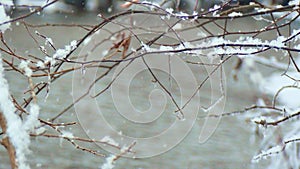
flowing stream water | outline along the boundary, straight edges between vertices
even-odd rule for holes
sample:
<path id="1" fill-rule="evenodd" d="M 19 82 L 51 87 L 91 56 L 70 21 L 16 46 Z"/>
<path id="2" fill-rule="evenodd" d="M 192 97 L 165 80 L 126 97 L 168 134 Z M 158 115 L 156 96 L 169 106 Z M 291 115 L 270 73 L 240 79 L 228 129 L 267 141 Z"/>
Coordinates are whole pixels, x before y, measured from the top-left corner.
<path id="1" fill-rule="evenodd" d="M 207 115 L 201 110 L 199 115 L 190 133 L 177 146 L 162 154 L 148 158 L 141 159 L 123 158 L 119 159 L 116 163 L 116 169 L 126 168 L 135 169 L 142 169 L 168 168 L 173 169 L 224 168 L 266 168 L 267 160 L 256 164 L 251 163 L 252 157 L 258 153 L 260 142 L 260 138 L 254 137 L 253 124 L 249 123 L 244 119 L 237 116 L 226 117 L 222 118 L 216 130 L 209 140 L 201 144 L 197 141 L 205 119 L 200 117 Z M 105 158 L 95 156 L 91 154 L 76 149 L 69 143 L 60 139 L 42 137 L 32 138 L 32 140 L 30 148 L 32 152 L 27 159 L 33 168 L 71 169 L 96 168 L 105 162 Z M 239 81 L 234 81 L 232 77 L 231 70 L 234 65 L 234 60 L 226 64 L 225 68 L 226 72 L 226 99 L 225 112 L 228 112 L 242 109 L 255 103 L 257 98 L 262 96 L 256 86 L 250 83 L 246 76 L 241 76 Z M 41 108 L 41 112 L 40 116 L 44 118 L 52 117 L 72 102 L 72 74 L 71 73 L 51 84 L 50 94 L 45 103 L 45 92 L 39 95 L 39 104 Z M 75 15 L 53 14 L 29 17 L 26 21 L 33 24 L 50 23 L 67 23 L 94 24 L 101 21 L 95 14 L 81 14 Z M 40 54 L 36 51 L 37 47 L 24 28 L 21 24 L 18 26 L 14 24 L 11 31 L 5 33 L 8 44 L 17 49 L 20 53 L 25 55 L 29 53 Z M 67 44 L 72 40 L 81 38 L 86 32 L 77 28 L 53 27 L 47 27 L 43 28 L 36 28 L 39 32 L 52 38 L 57 47 L 62 47 Z M 27 82 L 25 78 L 15 78 L 17 73 L 7 72 L 6 77 L 10 85 L 11 92 L 16 96 L 18 100 L 22 99 L 23 93 L 27 88 Z M 132 132 L 132 136 L 142 136 L 148 128 L 132 131 L 136 126 L 131 127 L 129 124 L 120 124 L 115 120 L 116 116 L 107 116 L 117 126 L 124 128 L 126 134 Z M 236 29 L 256 29 L 258 23 L 251 19 L 244 19 L 229 25 Z M 132 98 L 135 105 L 140 106 L 142 109 L 148 106 L 146 97 L 142 94 L 138 92 L 133 92 Z M 143 86 L 146 78 L 151 78 L 144 73 L 136 77 L 134 83 L 136 89 L 147 91 L 147 86 Z M 10 168 L 8 157 L 4 148 L 0 146 L 0 169 Z M 74 121 L 78 121 L 75 110 L 71 109 L 61 117 L 58 122 Z M 65 128 L 78 136 L 87 137 L 84 131 L 78 124 L 77 126 Z M 209 86 L 204 91 L 200 92 L 200 96 L 204 101 L 209 98 L 210 90 Z M 105 102 L 102 106 L 103 110 L 112 111 L 116 109 L 113 105 Z M 194 74 L 199 75 L 205 71 L 195 65 L 192 68 Z M 100 147 L 94 144 L 83 144 L 103 152 Z M 157 129 L 164 128 L 166 123 L 157 123 Z M 271 71 L 267 68 L 265 74 L 267 74 Z"/>

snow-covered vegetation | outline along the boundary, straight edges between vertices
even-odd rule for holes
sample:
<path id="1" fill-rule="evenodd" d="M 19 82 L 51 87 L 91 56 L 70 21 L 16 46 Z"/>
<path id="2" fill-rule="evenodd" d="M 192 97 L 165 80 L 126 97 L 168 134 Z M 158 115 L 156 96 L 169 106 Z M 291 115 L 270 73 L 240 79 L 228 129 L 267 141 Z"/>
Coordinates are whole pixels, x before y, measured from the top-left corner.
<path id="1" fill-rule="evenodd" d="M 5 0 L 0 3 L 0 143 L 6 148 L 12 169 L 29 169 L 28 156 L 35 156 L 30 152 L 31 138 L 54 138 L 68 142 L 77 150 L 86 152 L 104 159 L 104 163 L 95 166 L 102 169 L 112 169 L 118 165 L 117 161 L 124 156 L 135 158 L 152 156 L 142 151 L 163 153 L 173 148 L 187 135 L 197 119 L 205 118 L 205 123 L 199 141 L 207 140 L 220 124 L 214 120 L 224 118 L 238 118 L 240 125 L 250 125 L 252 134 L 248 139 L 259 140 L 260 144 L 248 163 L 259 164 L 266 160 L 269 168 L 300 168 L 299 158 L 300 124 L 300 89 L 299 83 L 300 63 L 300 31 L 299 22 L 300 0 L 294 0 L 280 4 L 253 1 L 249 2 L 223 1 L 210 5 L 207 9 L 203 7 L 203 1 L 184 1 L 188 7 L 184 9 L 183 2 L 170 0 L 154 1 L 133 0 L 121 1 L 118 7 L 119 13 L 112 13 L 111 4 L 106 11 L 94 16 L 101 19 L 98 23 L 91 24 L 79 23 L 30 23 L 30 17 L 36 15 L 43 17 L 43 11 L 66 3 L 56 0 L 48 0 L 34 5 L 27 1 L 20 1 Z M 161 113 L 158 107 L 162 105 L 164 111 L 169 105 L 163 101 L 168 100 L 174 113 L 167 114 L 174 122 L 176 138 L 169 139 L 168 130 L 157 135 L 168 135 L 157 139 L 158 152 L 155 146 L 146 148 L 141 142 L 148 139 L 138 137 L 126 136 L 121 129 L 113 133 L 106 133 L 108 120 L 97 124 L 97 133 L 93 129 L 94 121 L 98 116 L 94 112 L 99 110 L 88 104 L 98 99 L 107 104 L 105 95 L 109 90 L 117 110 L 127 120 L 140 124 L 149 123 L 148 119 L 142 122 L 141 117 L 129 114 L 138 109 L 130 108 L 131 101 L 121 100 L 130 96 L 130 82 L 123 78 L 123 73 L 134 74 L 136 69 L 146 70 L 151 77 L 151 81 L 141 80 L 151 86 L 161 91 L 158 95 L 154 89 L 149 96 L 151 105 L 148 114 Z M 234 111 L 227 112 L 224 108 L 226 96 L 226 77 L 237 83 L 248 83 L 256 88 L 258 93 L 253 105 Z M 74 73 L 73 82 L 61 84 L 73 88 L 72 99 L 62 101 L 70 104 L 66 107 L 58 106 L 60 111 L 41 116 L 41 109 L 40 102 L 47 102 L 47 98 L 57 84 L 55 81 L 68 77 L 68 73 Z M 38 54 L 29 49 L 24 52 L 12 45 L 14 39 L 7 37 L 7 33 L 20 25 L 24 27 L 24 32 L 35 46 Z M 51 34 L 61 27 L 65 27 L 65 34 L 71 33 L 73 29 L 79 29 L 84 32 L 79 39 L 73 39 L 64 45 Z M 12 94 L 11 90 L 15 84 L 9 81 L 7 74 L 12 72 L 15 79 L 27 79 L 23 85 L 28 89 L 21 96 Z M 209 81 L 213 84 L 210 104 L 199 105 L 198 95 Z M 183 72 L 194 65 L 207 69 L 207 75 L 201 80 L 200 73 L 190 71 L 177 76 L 176 72 Z M 66 121 L 62 116 L 67 116 L 74 106 L 80 122 Z M 69 127 L 81 125 L 88 136 L 78 136 Z M 156 71 L 160 65 L 163 70 L 168 70 L 169 76 L 162 79 Z M 88 147 L 88 143 L 95 143 L 114 154 Z M 41 30 L 45 27 L 54 31 L 47 35 Z M 89 1 L 86 8 L 94 10 L 92 4 L 98 1 Z M 198 111 L 206 112 L 207 116 L 197 116 Z M 248 26 L 246 22 L 255 22 L 257 27 Z M 126 97 L 115 93 L 124 91 Z M 187 82 L 181 85 L 179 78 Z M 138 91 L 148 87 L 143 85 Z M 179 84 L 177 89 L 172 82 Z M 22 10 L 18 15 L 12 13 Z M 178 57 L 182 62 L 175 62 Z M 77 112 L 84 110 L 84 115 Z M 123 110 L 131 112 L 122 114 Z M 177 144 L 171 145 L 172 140 Z M 189 166 L 180 166 L 181 169 Z M 165 81 L 172 85 L 168 86 Z"/>

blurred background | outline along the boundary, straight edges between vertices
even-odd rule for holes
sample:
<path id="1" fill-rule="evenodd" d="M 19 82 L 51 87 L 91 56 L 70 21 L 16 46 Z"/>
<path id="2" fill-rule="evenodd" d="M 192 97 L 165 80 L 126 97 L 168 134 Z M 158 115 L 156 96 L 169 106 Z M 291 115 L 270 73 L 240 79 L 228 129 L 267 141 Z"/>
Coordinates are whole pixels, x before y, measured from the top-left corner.
<path id="1" fill-rule="evenodd" d="M 100 12 L 106 12 L 111 13 L 111 12 L 120 10 L 120 4 L 124 3 L 124 0 L 61 0 L 52 6 L 45 10 L 48 12 L 71 12 L 71 13 L 87 11 Z M 195 8 L 199 11 L 201 10 L 210 8 L 217 4 L 221 4 L 224 0 L 199 0 L 198 2 L 195 0 L 148 0 L 148 2 L 152 2 L 156 3 L 161 4 L 163 8 L 176 8 L 181 11 L 192 12 Z M 14 0 L 15 4 L 20 6 L 25 5 L 42 6 L 50 0 Z M 287 5 L 290 0 L 256 0 L 265 5 Z M 253 0 L 232 0 L 231 3 L 233 5 L 244 4 L 248 4 Z"/>

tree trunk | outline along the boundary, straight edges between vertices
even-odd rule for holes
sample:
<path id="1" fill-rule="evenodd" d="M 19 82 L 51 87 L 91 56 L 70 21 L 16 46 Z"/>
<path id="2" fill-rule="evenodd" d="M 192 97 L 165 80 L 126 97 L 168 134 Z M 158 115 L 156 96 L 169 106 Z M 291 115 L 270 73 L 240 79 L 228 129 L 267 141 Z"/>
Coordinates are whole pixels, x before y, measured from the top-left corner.
<path id="1" fill-rule="evenodd" d="M 9 155 L 11 166 L 12 169 L 16 169 L 18 168 L 16 160 L 15 148 L 11 142 L 10 142 L 9 138 L 6 134 L 7 128 L 6 120 L 2 112 L 0 112 L 0 125 L 2 129 L 2 131 L 4 135 L 4 136 L 0 143 L 5 147 Z"/>

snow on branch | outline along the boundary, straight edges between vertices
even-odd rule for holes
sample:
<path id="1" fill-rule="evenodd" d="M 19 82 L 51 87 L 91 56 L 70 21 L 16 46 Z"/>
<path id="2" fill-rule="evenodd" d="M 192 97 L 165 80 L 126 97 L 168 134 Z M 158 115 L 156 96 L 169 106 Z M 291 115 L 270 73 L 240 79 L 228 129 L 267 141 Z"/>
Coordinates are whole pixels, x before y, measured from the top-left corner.
<path id="1" fill-rule="evenodd" d="M 257 155 L 252 158 L 252 162 L 258 162 L 260 160 L 268 157 L 275 156 L 282 152 L 286 149 L 287 145 L 288 144 L 296 142 L 299 142 L 300 140 L 299 134 L 295 136 L 285 140 L 281 145 L 277 145 L 272 147 L 267 150 L 263 151 Z"/>
<path id="2" fill-rule="evenodd" d="M 12 23 L 1 24 L 3 23 L 11 19 L 10 18 L 10 17 L 6 15 L 6 14 L 5 10 L 4 5 L 12 5 L 12 1 L 10 0 L 5 0 L 5 1 L 0 3 L 0 32 L 4 33 L 8 28 L 9 30 L 9 28 L 11 24 Z"/>
<path id="3" fill-rule="evenodd" d="M 11 0 L 6 0 L 0 2 L 0 29 L 2 46 L 1 50 L 6 56 L 3 60 L 6 70 L 15 71 L 25 76 L 29 83 L 31 94 L 19 104 L 9 92 L 9 87 L 4 75 L 4 71 L 1 60 L 0 71 L 0 114 L 6 122 L 1 124 L 7 124 L 7 130 L 2 126 L 3 136 L 9 139 L 15 150 L 17 164 L 20 169 L 30 168 L 26 163 L 26 156 L 29 152 L 29 135 L 60 139 L 70 142 L 76 149 L 103 157 L 106 156 L 93 149 L 89 149 L 77 143 L 78 141 L 92 143 L 96 142 L 120 149 L 121 153 L 131 153 L 131 147 L 121 147 L 122 142 L 118 143 L 108 135 L 98 140 L 75 137 L 77 134 L 61 128 L 75 123 L 56 122 L 77 103 L 83 100 L 92 90 L 93 86 L 105 85 L 105 77 L 109 76 L 121 62 L 133 61 L 138 58 L 142 59 L 155 82 L 169 95 L 177 109 L 175 112 L 181 112 L 188 104 L 192 104 L 192 98 L 202 87 L 209 77 L 198 83 L 194 93 L 181 107 L 165 86 L 144 59 L 150 55 L 155 56 L 162 54 L 170 58 L 179 56 L 188 64 L 196 64 L 196 66 L 215 66 L 211 75 L 222 69 L 227 60 L 239 59 L 239 64 L 233 70 L 242 69 L 255 86 L 260 89 L 262 84 L 272 87 L 283 79 L 272 81 L 265 76 L 265 72 L 260 72 L 259 66 L 264 65 L 286 72 L 293 78 L 291 86 L 299 88 L 297 76 L 288 72 L 289 64 L 298 65 L 293 60 L 300 52 L 300 31 L 293 26 L 299 15 L 299 0 L 290 2 L 288 6 L 269 6 L 254 2 L 244 5 L 232 5 L 230 1 L 225 1 L 206 10 L 198 9 L 196 2 L 193 11 L 179 11 L 179 1 L 176 2 L 176 8 L 165 6 L 163 2 L 159 4 L 152 1 L 128 0 L 120 6 L 124 9 L 132 8 L 132 10 L 120 12 L 106 18 L 103 14 L 99 23 L 88 25 L 80 23 L 76 24 L 27 24 L 26 18 L 53 4 L 58 0 L 47 1 L 43 7 L 32 7 L 29 13 L 11 19 L 5 12 L 6 5 L 13 5 Z M 50 115 L 50 120 L 38 119 L 40 110 L 35 94 L 50 92 L 50 83 L 58 79 L 63 79 L 65 74 L 81 69 L 84 76 L 86 70 L 91 68 L 98 68 L 105 71 L 99 71 L 99 75 L 96 80 L 92 82 L 90 88 L 59 112 Z M 220 114 L 215 112 L 204 117 L 209 118 L 242 115 L 246 115 L 245 119 L 251 118 L 255 127 L 260 126 L 264 129 L 274 128 L 285 125 L 287 121 L 294 123 L 300 114 L 299 110 L 291 113 L 291 109 L 286 109 L 287 105 L 281 98 L 290 88 L 285 87 L 280 90 L 264 91 L 263 95 L 273 94 L 277 91 L 274 98 L 273 104 L 269 104 L 267 99 L 261 104 L 241 108 L 241 110 Z M 35 40 L 36 49 L 42 52 L 42 56 L 30 51 L 23 56 L 18 55 L 19 51 L 5 42 L 4 33 L 11 25 L 24 24 L 28 34 L 35 32 L 31 37 Z M 65 46 L 57 49 L 52 38 L 38 29 L 43 28 L 48 29 L 54 27 L 64 27 L 68 33 L 69 29 L 78 27 L 85 31 L 78 41 L 62 42 L 68 38 L 59 39 Z M 296 137 L 276 146 L 262 147 L 267 150 L 254 157 L 254 161 L 279 153 L 285 149 L 285 144 L 300 140 Z M 223 80 L 219 85 L 223 95 L 210 105 L 201 105 L 202 111 L 209 112 L 226 98 L 224 93 Z M 115 162 L 120 156 L 111 155 L 107 157 L 105 163 L 99 168 L 106 169 L 111 169 L 115 167 Z M 258 20 L 255 28 L 247 27 L 231 26 L 243 19 L 250 22 Z M 78 56 L 72 54 L 82 46 L 94 45 L 86 55 Z M 50 134 L 46 131 L 35 133 L 33 132 L 41 123 L 53 129 L 56 134 Z M 110 90 L 111 86 L 122 72 L 115 79 L 110 81 L 95 97 L 100 98 L 104 92 Z M 96 49 L 106 57 L 93 59 L 89 55 Z M 145 15 L 142 23 L 135 19 L 135 15 Z M 271 58 L 265 53 L 271 51 L 279 54 Z M 195 56 L 209 60 L 209 63 L 200 62 Z M 100 40 L 91 38 L 98 33 L 102 34 Z M 23 121 L 16 113 L 18 110 L 25 116 Z M 147 18 L 155 18 L 155 22 L 148 24 Z M 282 62 L 282 58 L 289 60 L 288 65 Z M 297 100 L 291 97 L 285 101 L 291 102 Z M 34 35 L 40 37 L 42 41 L 34 39 Z M 289 34 L 283 31 L 289 28 Z M 38 83 L 33 84 L 33 78 Z M 169 61 L 170 72 L 172 66 Z M 48 82 L 43 81 L 48 77 Z M 172 37 L 172 41 L 166 40 Z M 78 61 L 77 58 L 85 58 Z"/>
<path id="4" fill-rule="evenodd" d="M 281 146 L 282 145 L 278 145 L 276 146 L 275 146 L 265 151 L 263 151 L 259 154 L 253 157 L 252 162 L 258 162 L 260 159 L 275 155 L 283 151 L 285 147 L 285 145 Z"/>
<path id="5" fill-rule="evenodd" d="M 16 114 L 15 113 L 16 109 L 11 99 L 9 91 L 9 86 L 7 81 L 4 76 L 4 69 L 2 63 L 2 58 L 0 61 L 0 94 L 1 92 L 0 99 L 0 108 L 6 121 L 7 128 L 6 133 L 6 134 L 9 139 L 9 140 L 15 149 L 16 158 L 15 160 L 19 169 L 29 169 L 29 167 L 27 163 L 26 162 L 26 156 L 29 152 L 29 147 L 30 141 L 28 132 L 26 130 L 23 125 L 21 118 Z"/>

